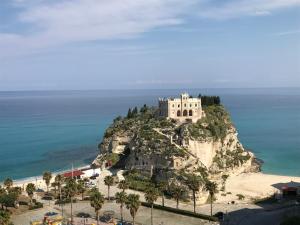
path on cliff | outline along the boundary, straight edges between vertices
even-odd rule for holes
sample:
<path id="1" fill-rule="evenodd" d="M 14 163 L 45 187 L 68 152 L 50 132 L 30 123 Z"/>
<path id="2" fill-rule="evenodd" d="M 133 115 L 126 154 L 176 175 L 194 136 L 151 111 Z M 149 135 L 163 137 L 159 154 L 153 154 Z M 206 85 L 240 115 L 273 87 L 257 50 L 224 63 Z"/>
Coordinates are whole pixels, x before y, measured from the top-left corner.
<path id="1" fill-rule="evenodd" d="M 197 163 L 195 164 L 202 166 L 200 167 L 206 168 L 206 167 L 197 156 L 193 154 L 185 148 L 179 145 L 173 141 L 171 141 L 171 138 L 167 135 L 162 132 L 157 128 L 153 128 L 153 130 L 167 138 L 171 143 L 172 144 L 177 147 L 177 148 L 182 150 L 194 158 L 194 161 L 190 160 L 189 163 L 190 164 L 192 164 Z"/>

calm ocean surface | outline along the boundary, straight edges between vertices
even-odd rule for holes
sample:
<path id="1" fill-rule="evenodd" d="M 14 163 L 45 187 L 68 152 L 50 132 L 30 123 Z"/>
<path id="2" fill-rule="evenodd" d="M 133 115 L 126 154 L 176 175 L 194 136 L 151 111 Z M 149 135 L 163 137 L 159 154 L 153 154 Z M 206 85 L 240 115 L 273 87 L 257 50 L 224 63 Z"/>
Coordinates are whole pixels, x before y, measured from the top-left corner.
<path id="1" fill-rule="evenodd" d="M 84 165 L 91 162 L 97 153 L 97 145 L 101 140 L 105 129 L 117 115 L 125 115 L 129 107 L 140 106 L 145 103 L 149 105 L 157 105 L 157 99 L 160 97 L 179 94 L 181 90 L 125 90 L 121 91 L 65 91 L 43 92 L 0 92 L 0 181 L 9 176 L 16 179 L 40 175 L 45 170 L 57 171 L 70 168 L 72 163 L 76 166 Z M 187 90 L 193 95 L 198 95 L 198 93 L 220 95 L 224 104 L 230 112 L 233 120 L 239 132 L 239 138 L 245 147 L 252 150 L 258 157 L 264 161 L 263 170 L 266 173 L 300 176 L 300 89 L 295 88 L 291 89 L 211 89 Z"/>

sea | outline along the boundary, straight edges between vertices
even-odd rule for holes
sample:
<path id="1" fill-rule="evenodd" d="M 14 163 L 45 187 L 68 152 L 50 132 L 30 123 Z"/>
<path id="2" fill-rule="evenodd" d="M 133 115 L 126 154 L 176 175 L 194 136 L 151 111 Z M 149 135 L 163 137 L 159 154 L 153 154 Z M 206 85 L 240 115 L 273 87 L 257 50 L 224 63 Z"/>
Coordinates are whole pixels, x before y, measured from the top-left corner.
<path id="1" fill-rule="evenodd" d="M 201 89 L 133 90 L 103 90 L 81 91 L 34 91 L 0 92 L 0 181 L 8 177 L 16 179 L 39 176 L 45 171 L 57 172 L 70 169 L 72 166 L 77 167 L 89 164 L 99 152 L 97 145 L 101 142 L 105 130 L 117 115 L 126 116 L 129 107 L 140 107 L 144 104 L 151 106 L 157 106 L 159 97 L 177 96 L 182 92 L 188 92 L 191 96 L 206 95 L 219 95 L 222 102 L 230 113 L 232 120 L 237 128 L 240 140 L 246 149 L 252 150 L 257 157 L 263 161 L 262 169 L 264 173 L 281 175 L 300 176 L 300 88 L 216 89 Z"/>

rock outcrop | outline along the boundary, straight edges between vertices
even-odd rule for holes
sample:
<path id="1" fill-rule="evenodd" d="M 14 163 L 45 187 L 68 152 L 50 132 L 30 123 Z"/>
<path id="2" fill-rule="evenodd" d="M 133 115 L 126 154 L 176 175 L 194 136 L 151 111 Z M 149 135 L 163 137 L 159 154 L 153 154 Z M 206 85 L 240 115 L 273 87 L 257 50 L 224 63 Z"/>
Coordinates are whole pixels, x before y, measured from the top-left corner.
<path id="1" fill-rule="evenodd" d="M 116 118 L 111 126 L 106 130 L 103 141 L 99 146 L 100 150 L 100 155 L 109 155 L 116 154 L 120 156 L 119 165 L 127 169 L 139 169 L 145 172 L 153 173 L 153 171 L 167 170 L 193 172 L 200 168 L 204 168 L 209 174 L 217 176 L 223 173 L 238 173 L 251 171 L 255 171 L 258 169 L 254 161 L 254 155 L 250 152 L 246 151 L 238 139 L 236 130 L 230 119 L 229 115 L 223 106 L 217 105 L 203 107 L 205 116 L 196 123 L 192 123 L 188 121 L 181 123 L 172 120 L 156 117 L 156 108 L 147 109 L 133 115 L 129 118 Z M 102 157 L 102 159 L 107 159 L 107 157 Z"/>

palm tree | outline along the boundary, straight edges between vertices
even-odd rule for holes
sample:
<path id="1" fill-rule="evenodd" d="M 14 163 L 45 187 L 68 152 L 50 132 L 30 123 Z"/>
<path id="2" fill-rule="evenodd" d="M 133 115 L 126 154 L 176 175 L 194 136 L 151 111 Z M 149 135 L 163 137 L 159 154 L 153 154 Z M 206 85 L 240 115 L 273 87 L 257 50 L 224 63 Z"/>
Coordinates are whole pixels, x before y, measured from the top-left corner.
<path id="1" fill-rule="evenodd" d="M 61 195 L 62 195 L 61 191 L 62 185 L 64 181 L 64 177 L 61 175 L 59 174 L 55 176 L 55 182 L 58 188 L 59 192 L 60 199 L 61 201 Z"/>
<path id="2" fill-rule="evenodd" d="M 190 175 L 188 175 L 186 182 L 186 183 L 188 187 L 192 192 L 193 193 L 194 213 L 196 212 L 196 192 L 198 192 L 200 187 L 202 183 L 201 178 L 198 176 L 194 174 Z"/>
<path id="3" fill-rule="evenodd" d="M 64 181 L 64 177 L 61 175 L 59 174 L 55 176 L 55 182 L 58 188 L 59 192 L 59 198 L 61 207 L 62 215 L 63 217 L 63 210 L 62 195 L 62 185 Z"/>
<path id="4" fill-rule="evenodd" d="M 122 225 L 123 223 L 123 210 L 124 204 L 125 204 L 127 199 L 127 195 L 125 191 L 121 191 L 123 192 L 118 192 L 115 194 L 116 202 L 116 203 L 120 204 L 121 221 Z"/>
<path id="5" fill-rule="evenodd" d="M 49 187 L 52 176 L 51 172 L 47 171 L 43 173 L 43 180 L 45 181 L 47 188 L 47 193 L 49 191 L 49 189 L 48 191 Z"/>
<path id="6" fill-rule="evenodd" d="M 127 181 L 125 180 L 123 180 L 119 182 L 118 187 L 120 190 L 121 188 L 124 193 L 125 191 L 125 190 L 129 188 L 129 185 Z"/>
<path id="7" fill-rule="evenodd" d="M 85 184 L 83 180 L 79 179 L 81 180 L 78 180 L 78 184 L 77 189 L 79 194 L 80 193 L 83 201 L 84 198 L 84 193 L 86 190 Z"/>
<path id="8" fill-rule="evenodd" d="M 77 184 L 75 179 L 73 178 L 69 178 L 71 179 L 67 179 L 66 185 L 65 188 L 65 192 L 67 197 L 70 198 L 71 202 L 71 224 L 73 224 L 73 197 L 76 195 L 77 191 Z"/>
<path id="9" fill-rule="evenodd" d="M 170 186 L 172 187 L 171 192 L 174 199 L 175 197 L 176 203 L 176 207 L 178 210 L 179 204 L 179 200 L 182 196 L 184 192 L 184 191 L 183 187 L 174 183 Z"/>
<path id="10" fill-rule="evenodd" d="M 154 203 L 157 199 L 159 195 L 159 193 L 157 189 L 152 187 L 149 188 L 148 187 L 145 193 L 145 199 L 150 205 L 151 203 L 151 225 L 153 225 L 153 207 Z"/>
<path id="11" fill-rule="evenodd" d="M 99 211 L 102 207 L 104 203 L 105 199 L 103 194 L 101 194 L 97 188 L 93 188 L 91 192 L 90 201 L 91 207 L 93 207 L 94 208 L 96 213 L 97 225 L 99 224 Z"/>
<path id="12" fill-rule="evenodd" d="M 162 181 L 160 182 L 159 182 L 157 186 L 158 186 L 158 189 L 161 195 L 162 201 L 162 206 L 164 206 L 164 192 L 166 191 L 168 184 L 166 181 Z"/>
<path id="13" fill-rule="evenodd" d="M 32 205 L 32 199 L 33 195 L 36 190 L 36 188 L 34 184 L 33 183 L 29 183 L 28 185 L 27 183 L 26 190 L 26 191 L 28 195 L 30 198 L 30 202 Z"/>
<path id="14" fill-rule="evenodd" d="M 212 215 L 212 205 L 214 197 L 217 192 L 217 184 L 215 182 L 207 181 L 205 185 L 205 190 L 209 192 L 210 197 L 211 211 L 211 217 Z"/>
<path id="15" fill-rule="evenodd" d="M 135 225 L 135 217 L 139 207 L 141 204 L 140 200 L 139 199 L 140 196 L 136 194 L 129 194 L 127 198 L 127 200 L 125 204 L 126 204 L 126 208 L 129 209 L 131 215 L 133 219 L 133 225 Z"/>
<path id="16" fill-rule="evenodd" d="M 110 200 L 110 187 L 113 185 L 114 181 L 113 177 L 111 176 L 106 176 L 104 179 L 105 186 L 106 184 L 108 187 L 108 200 Z"/>
<path id="17" fill-rule="evenodd" d="M 1 209 L 5 208 L 4 207 L 3 197 L 4 199 L 4 197 L 7 193 L 5 189 L 6 188 L 3 188 L 0 184 L 0 199 Z"/>
<path id="18" fill-rule="evenodd" d="M 2 210 L 0 210 L 0 224 L 3 225 L 8 225 L 10 220 L 10 216 L 9 212 Z"/>
<path id="19" fill-rule="evenodd" d="M 10 178 L 6 178 L 4 182 L 4 185 L 8 191 L 13 185 L 13 180 Z"/>
<path id="20" fill-rule="evenodd" d="M 57 190 L 57 186 L 58 186 L 56 182 L 55 181 L 51 183 L 51 187 L 55 188 L 54 189 L 54 193 L 56 196 Z"/>
<path id="21" fill-rule="evenodd" d="M 222 178 L 222 191 L 226 192 L 225 191 L 225 187 L 226 181 L 228 179 L 229 175 L 225 174 L 223 174 L 221 178 Z"/>

